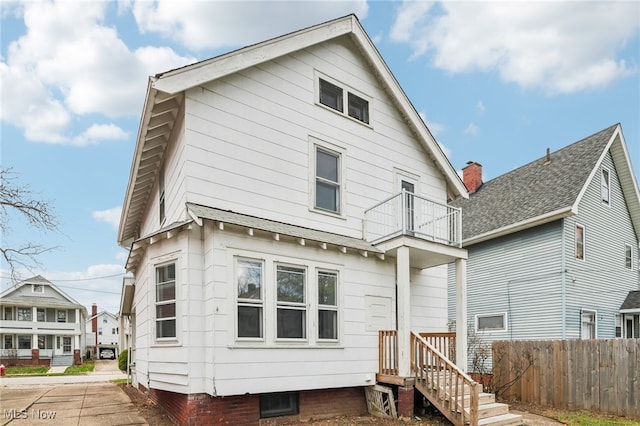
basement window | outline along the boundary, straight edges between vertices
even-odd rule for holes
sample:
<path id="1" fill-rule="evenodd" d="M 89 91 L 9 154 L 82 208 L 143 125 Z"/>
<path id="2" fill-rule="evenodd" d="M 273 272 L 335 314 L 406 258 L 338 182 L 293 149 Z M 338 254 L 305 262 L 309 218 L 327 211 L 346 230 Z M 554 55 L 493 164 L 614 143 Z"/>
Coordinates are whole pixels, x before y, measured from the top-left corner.
<path id="1" fill-rule="evenodd" d="M 285 392 L 281 393 L 260 394 L 260 418 L 266 418 L 291 415 L 295 415 L 299 413 L 299 394 L 296 392 Z"/>

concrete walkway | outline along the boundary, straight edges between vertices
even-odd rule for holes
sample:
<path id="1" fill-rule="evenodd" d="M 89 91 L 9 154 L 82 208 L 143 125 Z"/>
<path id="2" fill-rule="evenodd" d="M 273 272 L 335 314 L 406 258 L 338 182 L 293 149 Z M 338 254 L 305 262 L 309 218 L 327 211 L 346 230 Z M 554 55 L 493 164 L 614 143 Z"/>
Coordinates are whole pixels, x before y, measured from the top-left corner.
<path id="1" fill-rule="evenodd" d="M 109 381 L 116 379 L 125 379 L 125 375 L 117 369 L 117 361 L 96 361 L 95 371 L 87 375 L 69 376 L 0 377 L 0 425 L 72 425 L 76 426 L 81 425 L 145 425 L 149 424 L 139 414 L 127 395 L 115 384 Z"/>

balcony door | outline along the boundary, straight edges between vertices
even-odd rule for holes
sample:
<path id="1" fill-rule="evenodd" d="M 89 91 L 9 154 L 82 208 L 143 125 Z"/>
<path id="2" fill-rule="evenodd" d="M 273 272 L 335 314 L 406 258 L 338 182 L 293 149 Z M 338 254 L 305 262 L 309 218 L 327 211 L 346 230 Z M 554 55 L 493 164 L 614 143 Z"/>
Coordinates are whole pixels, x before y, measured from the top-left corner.
<path id="1" fill-rule="evenodd" d="M 404 197 L 401 201 L 402 205 L 401 210 L 403 213 L 403 228 L 406 234 L 413 235 L 415 227 L 415 199 L 414 195 L 416 186 L 415 182 L 404 177 L 400 177 L 400 191 L 404 190 Z"/>

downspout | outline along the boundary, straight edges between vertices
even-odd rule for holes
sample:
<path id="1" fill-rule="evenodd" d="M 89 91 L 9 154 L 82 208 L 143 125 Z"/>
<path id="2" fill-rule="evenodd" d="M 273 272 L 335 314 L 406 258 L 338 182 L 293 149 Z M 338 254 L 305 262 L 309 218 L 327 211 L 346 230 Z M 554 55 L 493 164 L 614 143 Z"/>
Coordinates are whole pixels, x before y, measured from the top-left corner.
<path id="1" fill-rule="evenodd" d="M 561 338 L 566 340 L 566 279 L 565 279 L 567 271 L 566 270 L 566 263 L 565 240 L 565 231 L 566 219 L 562 219 L 561 226 L 561 271 L 560 275 L 561 283 Z"/>

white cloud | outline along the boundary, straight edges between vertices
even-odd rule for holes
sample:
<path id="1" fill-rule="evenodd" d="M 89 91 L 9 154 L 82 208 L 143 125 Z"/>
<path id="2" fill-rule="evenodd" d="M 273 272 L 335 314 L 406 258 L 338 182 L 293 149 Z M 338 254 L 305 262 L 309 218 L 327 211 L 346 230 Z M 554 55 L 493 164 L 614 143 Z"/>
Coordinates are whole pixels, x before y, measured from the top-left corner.
<path id="1" fill-rule="evenodd" d="M 83 145 L 109 139 L 113 140 L 122 139 L 123 132 L 111 123 L 96 124 L 83 131 L 70 130 L 75 115 L 100 114 L 107 117 L 136 116 L 140 112 L 148 75 L 187 64 L 196 60 L 191 57 L 180 56 L 169 48 L 144 46 L 131 51 L 118 34 L 115 27 L 105 22 L 107 10 L 112 5 L 107 2 L 83 2 L 81 8 L 77 2 L 58 1 L 54 2 L 26 2 L 21 9 L 26 33 L 10 43 L 0 69 L 2 80 L 2 98 L 1 119 L 22 129 L 27 139 L 34 141 Z M 126 3 L 118 3 L 119 13 Z"/>
<path id="2" fill-rule="evenodd" d="M 198 50 L 234 46 L 241 46 L 257 42 L 354 12 L 361 20 L 366 17 L 368 10 L 367 0 L 333 1 L 261 1 L 248 3 L 243 1 L 186 1 L 160 0 L 152 2 L 143 0 L 134 2 L 133 10 L 140 32 L 145 33 L 158 33 L 165 37 L 179 42 L 188 48 Z"/>
<path id="3" fill-rule="evenodd" d="M 484 103 L 480 100 L 479 100 L 476 105 L 476 111 L 479 113 L 484 113 L 485 109 L 485 107 Z"/>
<path id="4" fill-rule="evenodd" d="M 122 205 L 117 207 L 114 207 L 109 209 L 97 211 L 92 212 L 92 217 L 99 222 L 104 222 L 110 224 L 114 229 L 118 229 L 122 209 Z"/>
<path id="5" fill-rule="evenodd" d="M 428 128 L 432 135 L 436 138 L 440 134 L 446 130 L 444 124 L 428 121 L 424 112 L 420 111 L 418 113 L 421 118 Z M 449 148 L 442 143 L 438 141 L 436 141 L 442 150 L 444 154 L 448 157 L 450 157 L 452 152 Z"/>
<path id="6" fill-rule="evenodd" d="M 478 126 L 473 123 L 471 123 L 465 128 L 464 133 L 467 134 L 468 134 L 472 136 L 476 136 L 479 132 L 479 130 Z"/>
<path id="7" fill-rule="evenodd" d="M 430 52 L 433 66 L 452 72 L 497 71 L 504 80 L 529 88 L 541 87 L 550 94 L 567 93 L 606 86 L 614 81 L 628 76 L 637 72 L 637 66 L 617 57 L 617 52 L 623 48 L 628 40 L 636 35 L 640 27 L 640 3 L 636 2 L 443 2 L 437 4 L 405 1 L 399 9 L 391 33 L 392 41 L 411 43 L 414 57 Z"/>

